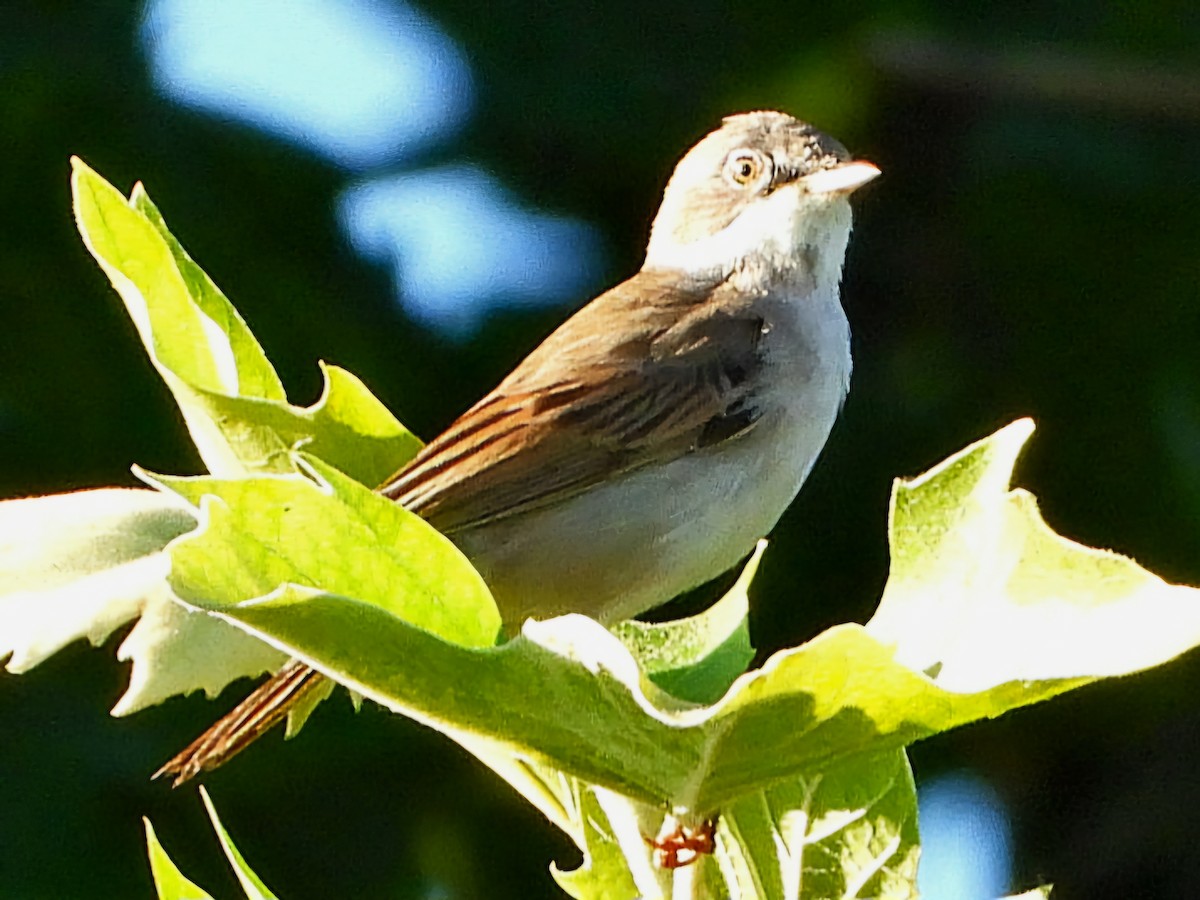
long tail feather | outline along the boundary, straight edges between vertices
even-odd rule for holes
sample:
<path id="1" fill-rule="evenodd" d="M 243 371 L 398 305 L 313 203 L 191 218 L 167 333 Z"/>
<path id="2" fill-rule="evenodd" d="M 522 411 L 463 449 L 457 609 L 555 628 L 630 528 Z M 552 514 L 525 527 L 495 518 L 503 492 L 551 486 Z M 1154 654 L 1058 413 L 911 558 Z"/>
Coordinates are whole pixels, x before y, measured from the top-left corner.
<path id="1" fill-rule="evenodd" d="M 325 677 L 301 662 L 292 660 L 232 710 L 215 723 L 187 747 L 161 767 L 152 777 L 156 779 L 165 775 L 174 775 L 173 787 L 177 787 L 203 772 L 211 771 L 228 761 L 285 718 L 297 703 L 323 685 Z"/>

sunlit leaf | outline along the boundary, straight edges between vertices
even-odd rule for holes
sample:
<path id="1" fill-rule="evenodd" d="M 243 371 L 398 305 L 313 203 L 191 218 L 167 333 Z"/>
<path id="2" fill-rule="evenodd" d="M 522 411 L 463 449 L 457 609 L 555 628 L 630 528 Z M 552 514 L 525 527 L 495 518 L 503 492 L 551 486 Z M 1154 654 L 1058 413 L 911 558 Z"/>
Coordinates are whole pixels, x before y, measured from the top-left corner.
<path id="1" fill-rule="evenodd" d="M 148 819 L 144 819 L 148 848 L 152 872 L 160 900 L 212 900 L 209 894 L 196 886 L 182 874 L 161 846 Z M 206 791 L 201 786 L 200 794 L 221 847 L 248 900 L 278 900 L 249 866 L 220 821 L 214 805 Z"/>
<path id="2" fill-rule="evenodd" d="M 175 300 L 176 319 L 187 316 L 193 309 L 220 332 L 210 338 L 214 353 L 223 354 L 226 345 L 233 362 L 237 380 L 236 394 L 270 400 L 286 400 L 284 387 L 261 347 L 236 309 L 207 274 L 196 264 L 169 230 L 160 212 L 148 196 L 143 185 L 139 183 L 134 186 L 128 204 L 143 215 L 154 228 L 168 249 L 183 284 L 188 302 Z M 161 266 L 165 261 L 157 253 L 158 245 L 143 235 L 144 245 L 152 246 Z M 176 374 L 186 378 L 190 370 L 186 368 Z M 133 217 L 125 217 L 125 222 L 134 222 Z M 112 193 L 106 197 L 113 201 Z M 93 184 L 92 191 L 99 189 Z M 206 330 L 212 329 L 205 323 Z"/>
<path id="3" fill-rule="evenodd" d="M 145 490 L 110 489 L 0 502 L 0 660 L 8 655 L 7 667 L 10 672 L 25 672 L 74 640 L 86 638 L 96 646 L 144 610 L 171 602 L 166 594 L 167 556 L 162 552 L 168 541 L 196 527 L 195 514 L 176 498 Z"/>
<path id="4" fill-rule="evenodd" d="M 72 179 L 76 220 L 85 243 L 120 295 L 154 365 L 174 395 L 202 459 L 211 473 L 225 477 L 257 472 L 290 472 L 290 451 L 302 447 L 367 484 L 378 484 L 416 453 L 421 443 L 397 422 L 354 376 L 334 366 L 323 366 L 325 385 L 321 398 L 309 409 L 289 405 L 274 369 L 236 310 L 170 234 L 161 216 L 140 184 L 129 201 L 80 160 L 74 159 Z"/>
<path id="5" fill-rule="evenodd" d="M 1116 663 L 1101 646 L 1092 658 L 1073 653 L 1077 665 L 1055 678 L 1031 680 L 1019 662 L 1010 673 L 992 666 L 976 691 L 949 690 L 919 669 L 896 659 L 895 631 L 849 625 L 835 627 L 802 646 L 777 653 L 761 669 L 742 675 L 715 705 L 693 708 L 650 688 L 629 649 L 599 625 L 578 615 L 527 624 L 521 637 L 496 650 L 468 650 L 448 645 L 361 598 L 322 593 L 318 582 L 308 591 L 287 591 L 249 604 L 242 593 L 215 590 L 194 602 L 311 664 L 366 696 L 453 735 L 462 732 L 578 778 L 645 801 L 693 809 L 715 808 L 780 781 L 893 750 L 929 735 L 1050 697 L 1102 675 L 1120 674 L 1162 662 L 1196 639 L 1177 634 L 1189 627 L 1192 612 L 1156 607 L 1138 624 L 1146 653 L 1120 655 Z M 916 483 L 907 495 L 910 509 L 920 509 L 920 497 L 955 498 L 933 506 L 929 515 L 943 514 L 951 501 L 976 509 L 1009 510 L 1013 502 L 1007 484 L 1022 432 L 1019 425 L 973 446 Z M 957 534 L 974 526 L 974 515 L 944 520 L 926 532 L 914 521 L 894 531 L 897 574 L 934 539 L 958 548 L 949 556 L 938 596 L 970 599 L 979 586 L 974 569 L 957 555 L 1012 557 L 1015 535 L 1028 542 L 1042 539 L 1028 518 L 1003 513 L 1006 529 Z M 1058 591 L 1038 598 L 1034 580 L 1023 577 L 1011 582 L 1023 589 L 1009 601 L 1019 606 L 1062 606 Z M 1096 578 L 1096 596 L 1110 597 L 1114 589 L 1109 554 L 1101 568 L 1075 576 Z M 215 569 L 238 565 L 233 554 L 212 558 Z M 325 520 L 333 542 L 345 531 L 339 522 Z M 970 490 L 961 487 L 965 470 L 973 471 Z M 1138 592 L 1143 580 L 1120 581 Z M 356 552 L 348 545 L 326 555 Z"/>
<path id="6" fill-rule="evenodd" d="M 118 660 L 132 662 L 129 686 L 111 712 L 117 716 L 128 715 L 159 703 L 172 696 L 202 691 L 210 698 L 217 696 L 226 686 L 238 679 L 257 676 L 278 669 L 286 660 L 286 656 L 273 648 L 226 624 L 184 607 L 167 589 L 160 600 L 148 605 L 117 651 Z"/>
<path id="7" fill-rule="evenodd" d="M 754 655 L 750 641 L 747 617 L 749 610 L 748 591 L 767 543 L 761 540 L 735 585 L 713 606 L 699 614 L 688 618 L 658 623 L 630 621 L 618 625 L 612 630 L 631 651 L 647 675 L 658 685 L 676 697 L 698 703 L 712 703 L 721 697 L 737 677 L 744 672 Z"/>
<path id="8" fill-rule="evenodd" d="M 145 829 L 151 871 L 159 900 L 213 900 L 210 894 L 197 886 L 182 874 L 160 844 L 149 819 L 143 818 Z"/>
<path id="9" fill-rule="evenodd" d="M 867 627 L 872 635 L 895 645 L 897 661 L 930 673 L 940 687 L 959 692 L 977 692 L 1009 682 L 1122 675 L 1164 662 L 1200 643 L 1200 590 L 1170 584 L 1116 553 L 1086 547 L 1054 533 L 1042 518 L 1030 493 L 1007 487 L 1018 454 L 1034 428 L 1024 419 L 958 453 L 918 479 L 897 482 L 891 508 L 892 571 L 878 611 Z"/>
<path id="10" fill-rule="evenodd" d="M 686 866 L 671 870 L 657 867 L 648 838 L 659 833 L 665 817 L 672 831 L 681 824 L 658 806 L 646 806 L 606 791 L 581 786 L 577 818 L 583 822 L 584 863 L 573 872 L 554 871 L 556 880 L 575 898 L 639 897 L 645 900 L 663 900 L 675 896 L 685 878 L 697 891 L 683 896 L 732 897 L 741 900 L 826 900 L 833 897 L 879 900 L 908 900 L 917 896 L 915 882 L 919 852 L 915 787 L 904 751 L 897 750 L 873 757 L 865 757 L 807 776 L 801 776 L 746 795 L 722 807 L 688 817 L 692 827 L 706 822 L 716 839 L 712 855 L 698 854 Z"/>
<path id="11" fill-rule="evenodd" d="M 211 822 L 223 850 L 248 900 L 278 900 L 248 865 L 219 819 L 215 806 L 206 790 L 201 786 L 200 793 Z"/>
<path id="12" fill-rule="evenodd" d="M 325 385 L 321 398 L 310 408 L 288 406 L 276 372 L 234 307 L 180 246 L 140 184 L 129 201 L 79 160 L 74 160 L 73 181 L 76 219 L 85 242 L 118 291 L 153 362 L 175 396 L 203 459 L 210 468 L 234 477 L 255 472 L 292 472 L 297 446 L 370 484 L 377 484 L 417 451 L 419 444 L 350 372 L 323 365 Z M 165 580 L 169 562 L 162 550 L 169 541 L 197 526 L 197 512 L 171 495 L 114 489 L 0 503 L 0 655 L 11 672 L 25 671 L 79 637 L 98 645 L 120 626 L 142 617 L 118 650 L 118 659 L 133 661 L 130 687 L 113 710 L 118 715 L 136 711 L 174 694 L 202 689 L 211 697 L 234 679 L 276 668 L 284 658 L 279 652 L 214 619 L 177 606 Z"/>
<path id="13" fill-rule="evenodd" d="M 552 867 L 552 875 L 566 893 L 577 900 L 626 900 L 634 896 L 648 899 L 658 892 L 657 878 L 651 873 L 648 886 L 645 877 L 646 865 L 639 866 L 643 884 L 637 884 L 633 871 L 635 865 L 634 861 L 646 856 L 645 847 L 639 847 L 628 856 L 614 835 L 614 830 L 594 791 L 584 788 L 579 791 L 576 819 L 581 827 L 581 849 L 584 853 L 584 862 L 574 870 L 564 871 L 556 866 Z"/>
<path id="14" fill-rule="evenodd" d="M 370 603 L 412 626 L 465 646 L 491 647 L 500 631 L 500 615 L 483 580 L 452 543 L 417 516 L 310 456 L 303 464 L 312 477 L 296 474 L 225 480 L 208 477 L 160 479 L 163 484 L 199 506 L 201 528 L 171 544 L 171 587 L 180 598 L 197 605 L 208 604 L 212 596 L 254 602 L 270 594 L 279 602 L 296 604 L 297 616 L 306 616 L 304 597 L 319 590 L 338 592 L 360 606 Z"/>
<path id="15" fill-rule="evenodd" d="M 139 620 L 116 651 L 118 660 L 133 662 L 129 687 L 113 709 L 113 715 L 127 715 L 173 695 L 202 690 L 212 697 L 233 680 L 278 668 L 285 658 L 280 652 L 216 619 L 184 608 L 174 598 L 166 581 L 171 564 L 164 548 L 171 540 L 197 527 L 197 512 L 176 496 L 156 491 L 112 489 L 0 502 L 0 659 L 8 655 L 7 668 L 13 673 L 25 672 L 75 640 L 86 638 L 94 645 L 102 644 L 115 630 L 135 619 Z"/>
<path id="16" fill-rule="evenodd" d="M 915 884 L 919 851 L 915 787 L 904 751 L 896 750 L 874 757 L 864 757 L 743 796 L 724 810 L 718 825 L 717 860 L 732 896 L 762 898 L 880 898 L 908 900 L 917 896 Z"/>

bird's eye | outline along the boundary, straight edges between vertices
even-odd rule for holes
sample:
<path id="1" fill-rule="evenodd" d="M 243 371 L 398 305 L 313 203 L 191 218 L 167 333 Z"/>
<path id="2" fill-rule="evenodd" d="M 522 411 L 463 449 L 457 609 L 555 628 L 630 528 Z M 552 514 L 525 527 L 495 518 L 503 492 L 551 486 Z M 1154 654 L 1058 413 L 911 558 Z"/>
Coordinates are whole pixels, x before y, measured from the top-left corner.
<path id="1" fill-rule="evenodd" d="M 766 162 L 761 154 L 757 151 L 744 149 L 736 151 L 729 156 L 726 163 L 726 174 L 736 184 L 742 186 L 748 186 L 758 181 L 766 167 Z"/>

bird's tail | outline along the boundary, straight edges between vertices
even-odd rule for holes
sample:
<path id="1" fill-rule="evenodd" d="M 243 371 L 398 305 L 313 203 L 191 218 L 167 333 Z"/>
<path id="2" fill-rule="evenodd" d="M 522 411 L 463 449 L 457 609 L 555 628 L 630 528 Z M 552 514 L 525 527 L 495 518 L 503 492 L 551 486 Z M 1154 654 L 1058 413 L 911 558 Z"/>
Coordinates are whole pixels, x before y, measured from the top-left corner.
<path id="1" fill-rule="evenodd" d="M 292 660 L 260 686 L 236 707 L 211 726 L 187 747 L 161 767 L 152 777 L 174 775 L 173 786 L 177 787 L 203 772 L 213 770 L 228 761 L 285 718 L 303 700 L 328 683 L 323 675 L 301 662 Z"/>

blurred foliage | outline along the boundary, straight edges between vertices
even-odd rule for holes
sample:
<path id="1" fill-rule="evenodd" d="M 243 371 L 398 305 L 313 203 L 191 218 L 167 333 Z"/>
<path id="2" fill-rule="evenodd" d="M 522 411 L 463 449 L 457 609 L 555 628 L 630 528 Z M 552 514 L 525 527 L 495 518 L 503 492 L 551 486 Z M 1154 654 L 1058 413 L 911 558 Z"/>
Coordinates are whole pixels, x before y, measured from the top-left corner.
<path id="1" fill-rule="evenodd" d="M 838 621 L 867 619 L 886 575 L 884 513 L 892 476 L 913 473 L 1017 415 L 1033 415 L 1041 433 L 1019 473 L 1056 529 L 1092 545 L 1115 547 L 1169 578 L 1200 585 L 1200 288 L 1200 54 L 1200 6 L 1165 0 L 1136 4 L 779 3 L 763 0 L 526 4 L 432 0 L 421 7 L 459 42 L 476 72 L 476 112 L 459 140 L 436 155 L 470 159 L 497 173 L 530 204 L 583 217 L 606 230 L 616 281 L 637 266 L 661 185 L 678 155 L 728 111 L 775 106 L 816 121 L 886 172 L 862 197 L 844 285 L 857 365 L 847 409 L 816 472 L 777 532 L 753 596 L 755 645 L 768 653 Z M 131 481 L 130 462 L 158 471 L 200 471 L 172 402 L 141 352 L 120 304 L 78 241 L 70 215 L 67 157 L 76 152 L 123 187 L 143 179 L 190 251 L 245 314 L 297 404 L 317 399 L 320 358 L 349 367 L 416 433 L 428 437 L 485 391 L 566 314 L 550 311 L 498 314 L 469 343 L 453 344 L 410 323 L 393 301 L 388 273 L 361 264 L 341 237 L 331 210 L 346 173 L 250 129 L 177 108 L 151 90 L 138 40 L 139 4 L 122 0 L 76 3 L 6 4 L 0 30 L 0 115 L 6 138 L 0 189 L 0 492 L 4 497 Z M 285 898 L 335 896 L 375 897 L 482 896 L 555 896 L 544 859 L 576 864 L 569 844 L 448 741 L 377 709 L 329 703 L 294 745 L 270 740 L 215 777 L 228 825 L 254 843 L 256 870 Z M 1193 690 L 1200 659 L 1104 686 L 915 748 L 917 776 L 969 765 L 988 776 L 1013 809 L 1019 884 L 1052 876 L 1063 899 L 1194 896 L 1200 871 L 1191 836 L 1200 824 L 1200 717 Z M 151 896 L 138 817 L 149 814 L 180 867 L 227 897 L 236 891 L 193 795 L 172 794 L 146 776 L 235 698 L 177 701 L 118 723 L 105 714 L 125 679 L 105 654 L 78 648 L 22 679 L 0 675 L 2 886 L 11 897 Z"/>

